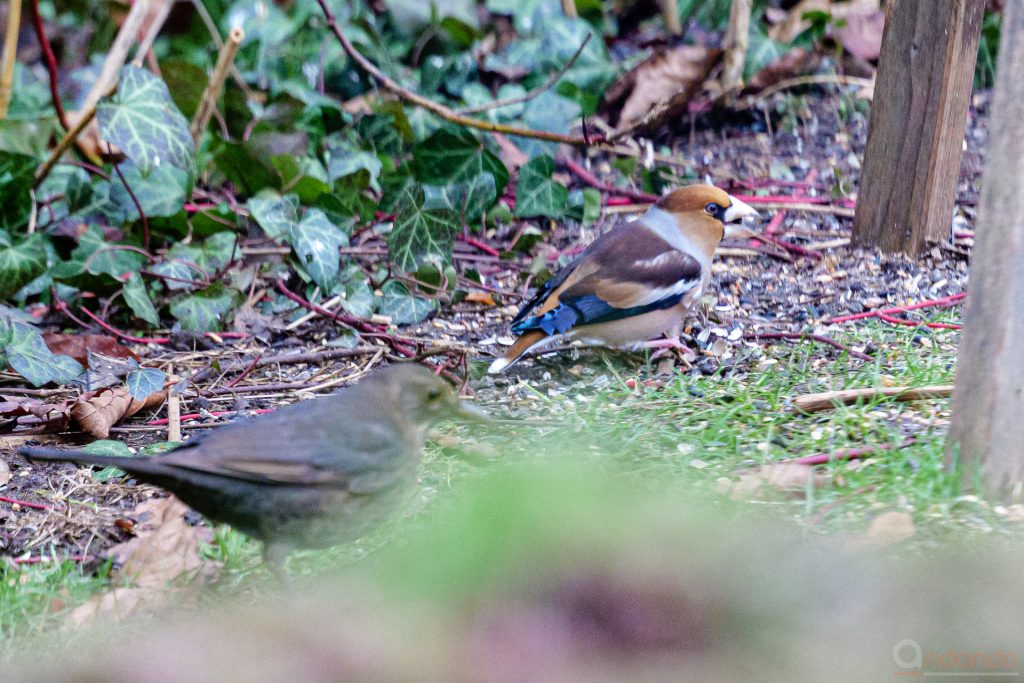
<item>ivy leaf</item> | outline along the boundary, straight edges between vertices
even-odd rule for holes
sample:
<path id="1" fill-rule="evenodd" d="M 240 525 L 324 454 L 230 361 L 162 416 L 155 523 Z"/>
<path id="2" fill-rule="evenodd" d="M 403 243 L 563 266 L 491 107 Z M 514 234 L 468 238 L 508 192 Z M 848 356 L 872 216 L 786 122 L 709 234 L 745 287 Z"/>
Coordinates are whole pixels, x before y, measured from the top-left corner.
<path id="1" fill-rule="evenodd" d="M 524 126 L 533 130 L 540 130 L 562 134 L 567 134 L 572 124 L 579 121 L 582 113 L 582 108 L 577 102 L 570 100 L 550 91 L 546 91 L 526 104 L 521 120 Z M 557 147 L 557 143 L 516 136 L 511 136 L 522 151 L 532 157 L 545 153 L 553 155 Z"/>
<path id="2" fill-rule="evenodd" d="M 43 237 L 38 233 L 30 235 L 16 243 L 12 243 L 10 238 L 6 233 L 0 232 L 0 298 L 6 299 L 46 270 L 47 260 L 47 255 Z"/>
<path id="3" fill-rule="evenodd" d="M 744 66 L 744 79 L 749 80 L 753 75 L 766 66 L 775 62 L 783 56 L 790 47 L 771 38 L 756 22 L 751 28 Z"/>
<path id="4" fill-rule="evenodd" d="M 222 283 L 216 283 L 206 289 L 193 293 L 180 296 L 172 301 L 169 308 L 172 315 L 179 320 L 183 329 L 198 332 L 216 331 L 220 328 L 224 314 L 231 310 L 235 303 L 236 293 L 228 289 Z"/>
<path id="5" fill-rule="evenodd" d="M 82 450 L 91 454 L 104 455 L 119 457 L 133 457 L 133 454 L 129 447 L 123 442 L 110 440 L 99 440 L 86 445 Z M 93 472 L 92 475 L 93 479 L 100 482 L 104 482 L 125 476 L 125 472 L 118 468 L 109 466 Z"/>
<path id="6" fill-rule="evenodd" d="M 469 181 L 462 183 L 455 183 L 442 187 L 424 185 L 425 203 L 425 208 L 444 208 L 449 209 L 461 216 L 466 223 L 472 223 L 481 217 L 494 203 L 497 197 L 494 178 L 490 173 L 482 172 Z"/>
<path id="7" fill-rule="evenodd" d="M 431 184 L 468 183 L 484 172 L 493 176 L 497 195 L 502 193 L 509 179 L 508 171 L 498 157 L 484 147 L 484 143 L 467 130 L 443 128 L 437 131 L 416 147 L 413 153 L 414 157 L 413 168 L 416 178 L 422 182 Z"/>
<path id="8" fill-rule="evenodd" d="M 123 294 L 125 302 L 137 317 L 154 326 L 158 326 L 160 322 L 158 314 L 152 303 L 141 276 L 138 272 L 132 272 L 123 289 Z"/>
<path id="9" fill-rule="evenodd" d="M 0 152 L 0 228 L 12 233 L 27 223 L 31 210 L 31 198 L 30 193 L 34 180 L 34 172 L 38 162 L 34 157 L 26 155 Z"/>
<path id="10" fill-rule="evenodd" d="M 353 150 L 342 147 L 330 149 L 327 171 L 331 182 L 361 171 L 366 171 L 369 177 L 369 185 L 376 193 L 381 191 L 378 180 L 383 166 L 379 157 L 375 154 L 361 150 Z"/>
<path id="11" fill-rule="evenodd" d="M 101 101 L 97 107 L 97 118 L 102 138 L 118 146 L 135 164 L 143 175 L 148 175 L 156 167 L 167 164 L 186 172 L 191 178 L 196 176 L 194 148 L 187 121 L 175 105 L 163 81 L 144 69 L 127 65 L 122 68 L 117 91 L 114 96 Z"/>
<path id="12" fill-rule="evenodd" d="M 149 174 L 143 174 L 135 164 L 129 161 L 118 165 L 124 180 L 115 175 L 110 186 L 110 199 L 116 203 L 129 221 L 140 219 L 138 208 L 135 203 L 136 199 L 148 218 L 173 216 L 181 212 L 187 196 L 191 188 L 191 180 L 187 172 L 169 165 L 155 166 Z"/>
<path id="13" fill-rule="evenodd" d="M 368 283 L 365 274 L 359 266 L 352 264 L 340 273 L 338 279 L 338 284 L 332 292 L 341 296 L 341 305 L 349 314 L 362 318 L 371 318 L 377 306 L 377 298 Z"/>
<path id="14" fill-rule="evenodd" d="M 329 291 L 335 286 L 339 268 L 340 257 L 339 248 L 348 244 L 348 236 L 329 220 L 325 214 L 318 209 L 309 209 L 300 222 L 292 227 L 289 236 L 289 240 L 298 259 L 306 273 L 325 291 Z"/>
<path id="15" fill-rule="evenodd" d="M 7 362 L 15 371 L 36 387 L 52 382 L 59 384 L 68 384 L 85 371 L 82 365 L 69 356 L 54 354 L 47 346 L 41 335 L 33 328 L 23 323 L 4 321 L 0 326 L 0 335 L 3 339 L 3 352 Z"/>
<path id="16" fill-rule="evenodd" d="M 438 308 L 437 300 L 418 297 L 411 293 L 404 284 L 394 279 L 384 284 L 381 289 L 383 294 L 380 307 L 381 314 L 388 316 L 395 324 L 413 324 L 421 322 L 432 312 Z"/>
<path id="17" fill-rule="evenodd" d="M 269 191 L 264 191 L 249 199 L 246 204 L 251 216 L 270 238 L 277 239 L 289 234 L 292 229 L 299 222 L 299 207 L 300 203 L 298 197 L 290 194 L 281 196 Z"/>
<path id="18" fill-rule="evenodd" d="M 136 399 L 143 400 L 152 394 L 162 390 L 168 374 L 161 370 L 154 368 L 141 368 L 129 373 L 126 378 L 126 386 L 131 396 Z"/>
<path id="19" fill-rule="evenodd" d="M 531 160 L 521 167 L 517 189 L 515 214 L 522 217 L 543 216 L 557 219 L 564 215 L 568 206 L 568 189 L 551 179 L 555 166 L 554 161 L 549 155 L 542 155 Z"/>
<path id="20" fill-rule="evenodd" d="M 403 193 L 399 210 L 388 238 L 388 249 L 391 260 L 397 267 L 406 272 L 412 272 L 418 269 L 420 265 L 431 262 L 450 263 L 454 239 L 459 229 L 455 215 L 449 209 L 429 209 L 424 206 L 424 191 L 418 186 L 407 186 Z"/>

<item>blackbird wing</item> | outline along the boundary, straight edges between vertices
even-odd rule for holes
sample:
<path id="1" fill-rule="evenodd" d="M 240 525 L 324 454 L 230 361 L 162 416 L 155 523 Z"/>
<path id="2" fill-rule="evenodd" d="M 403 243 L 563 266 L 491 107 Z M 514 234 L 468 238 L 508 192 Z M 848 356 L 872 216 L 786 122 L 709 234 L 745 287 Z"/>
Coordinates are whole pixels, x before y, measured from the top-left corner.
<path id="1" fill-rule="evenodd" d="M 262 483 L 341 486 L 366 491 L 386 487 L 397 475 L 420 446 L 403 426 L 389 417 L 391 411 L 380 409 L 380 403 L 357 396 L 360 392 L 354 387 L 340 394 L 325 398 L 281 408 L 266 416 L 238 421 L 209 433 L 185 446 L 157 457 L 161 464 Z"/>

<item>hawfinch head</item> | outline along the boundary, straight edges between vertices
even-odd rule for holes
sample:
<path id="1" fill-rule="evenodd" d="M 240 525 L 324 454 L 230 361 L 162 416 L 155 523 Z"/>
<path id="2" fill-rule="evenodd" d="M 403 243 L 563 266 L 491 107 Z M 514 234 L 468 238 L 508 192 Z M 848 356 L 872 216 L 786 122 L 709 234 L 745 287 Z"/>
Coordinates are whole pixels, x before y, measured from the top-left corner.
<path id="1" fill-rule="evenodd" d="M 741 225 L 743 218 L 759 216 L 758 212 L 747 204 L 716 187 L 708 185 L 691 185 L 674 190 L 659 200 L 657 207 L 675 217 L 682 231 L 702 245 L 713 250 L 723 238 L 733 239 L 748 236 L 754 233 Z"/>

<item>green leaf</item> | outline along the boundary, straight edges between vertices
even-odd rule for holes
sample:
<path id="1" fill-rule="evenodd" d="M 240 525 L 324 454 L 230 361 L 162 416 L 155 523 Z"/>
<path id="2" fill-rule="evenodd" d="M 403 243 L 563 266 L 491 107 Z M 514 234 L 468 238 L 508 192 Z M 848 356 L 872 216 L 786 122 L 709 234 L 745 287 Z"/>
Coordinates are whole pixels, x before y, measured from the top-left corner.
<path id="1" fill-rule="evenodd" d="M 36 158 L 25 155 L 0 152 L 0 228 L 12 233 L 27 224 L 31 209 L 31 198 L 30 193 L 34 180 L 34 174 L 37 163 Z"/>
<path id="2" fill-rule="evenodd" d="M 182 295 L 172 301 L 169 306 L 171 314 L 179 320 L 183 329 L 198 332 L 216 331 L 222 327 L 224 315 L 231 310 L 235 303 L 237 293 L 228 289 L 220 283 L 215 284 L 196 293 Z"/>
<path id="3" fill-rule="evenodd" d="M 342 286 L 334 288 L 333 293 L 340 295 L 342 307 L 349 313 L 360 318 L 371 318 L 377 306 L 377 298 L 367 282 L 365 274 L 359 266 L 352 264 L 339 274 L 338 281 Z"/>
<path id="4" fill-rule="evenodd" d="M 111 440 L 98 440 L 87 445 L 81 450 L 93 454 L 118 457 L 133 457 L 132 451 L 125 443 Z M 104 482 L 122 477 L 127 474 L 119 468 L 113 467 L 105 467 L 92 473 L 93 479 L 100 482 Z"/>
<path id="5" fill-rule="evenodd" d="M 384 284 L 382 288 L 383 296 L 380 307 L 381 314 L 388 316 L 395 324 L 414 324 L 422 321 L 432 312 L 438 308 L 437 300 L 418 297 L 411 293 L 405 285 L 398 281 L 393 280 Z"/>
<path id="6" fill-rule="evenodd" d="M 143 255 L 131 249 L 116 248 L 123 245 L 107 242 L 101 226 L 91 224 L 79 239 L 79 244 L 72 253 L 69 261 L 59 264 L 54 270 L 54 276 L 63 279 L 70 279 L 83 273 L 94 275 L 106 275 L 118 281 L 127 274 L 138 271 L 147 261 Z"/>
<path id="7" fill-rule="evenodd" d="M 158 326 L 160 322 L 158 313 L 153 305 L 141 276 L 138 272 L 132 272 L 124 287 L 123 292 L 125 302 L 136 316 L 153 326 Z"/>
<path id="8" fill-rule="evenodd" d="M 744 78 L 748 79 L 764 67 L 778 60 L 788 51 L 789 47 L 769 37 L 765 30 L 756 24 L 750 28 L 749 42 L 744 63 Z"/>
<path id="9" fill-rule="evenodd" d="M 270 238 L 275 239 L 288 235 L 299 220 L 299 198 L 291 194 L 282 196 L 270 191 L 264 191 L 248 200 L 246 204 L 251 216 Z"/>
<path id="10" fill-rule="evenodd" d="M 173 216 L 181 212 L 187 196 L 191 189 L 191 180 L 187 172 L 169 165 L 155 166 L 147 176 L 133 163 L 129 161 L 118 164 L 124 181 L 115 174 L 110 185 L 110 197 L 124 213 L 126 220 L 134 221 L 140 219 L 138 208 L 131 195 L 133 195 L 148 218 Z M 130 194 L 126 186 L 132 190 Z"/>
<path id="11" fill-rule="evenodd" d="M 483 172 L 467 182 L 454 183 L 441 187 L 427 185 L 423 186 L 425 197 L 424 207 L 429 209 L 440 208 L 449 209 L 461 217 L 465 223 L 472 223 L 478 219 L 493 205 L 497 198 L 494 178 L 489 172 Z"/>
<path id="12" fill-rule="evenodd" d="M 454 213 L 447 209 L 429 209 L 424 206 L 424 193 L 421 187 L 407 186 L 403 194 L 399 210 L 388 238 L 388 250 L 391 261 L 400 269 L 406 272 L 412 272 L 418 269 L 422 264 L 431 262 L 442 263 L 450 262 L 454 239 L 459 229 Z"/>
<path id="13" fill-rule="evenodd" d="M 342 147 L 338 147 L 329 150 L 328 173 L 331 182 L 361 171 L 366 171 L 369 177 L 369 186 L 377 192 L 381 190 L 378 179 L 382 169 L 382 162 L 377 155 L 367 151 L 346 149 Z"/>
<path id="14" fill-rule="evenodd" d="M 0 298 L 6 299 L 46 270 L 47 256 L 44 239 L 38 232 L 28 236 L 16 243 L 11 243 L 9 238 L 5 233 L 0 238 Z"/>
<path id="15" fill-rule="evenodd" d="M 120 148 L 136 165 L 143 175 L 147 175 L 156 167 L 167 164 L 184 171 L 192 178 L 196 175 L 194 148 L 187 121 L 174 104 L 163 81 L 144 69 L 127 65 L 122 68 L 117 93 L 112 97 L 101 101 L 97 107 L 97 118 L 102 138 Z"/>
<path id="16" fill-rule="evenodd" d="M 7 339 L 3 349 L 8 365 L 36 387 L 52 382 L 59 384 L 68 384 L 85 370 L 77 361 L 67 355 L 58 355 L 51 352 L 38 332 L 28 325 L 21 323 L 9 323 L 5 321 L 2 325 L 4 335 Z"/>
<path id="17" fill-rule="evenodd" d="M 161 370 L 154 368 L 141 368 L 129 373 L 126 378 L 126 385 L 129 392 L 133 398 L 141 400 L 146 398 L 152 394 L 162 390 L 168 374 Z"/>
<path id="18" fill-rule="evenodd" d="M 289 240 L 296 255 L 305 272 L 325 291 L 329 291 L 334 287 L 339 268 L 340 255 L 339 248 L 348 244 L 348 236 L 330 221 L 324 213 L 318 209 L 309 209 L 298 224 L 291 228 Z"/>
<path id="19" fill-rule="evenodd" d="M 551 179 L 555 166 L 554 161 L 550 156 L 544 155 L 533 159 L 521 168 L 517 188 L 515 214 L 521 217 L 544 216 L 557 219 L 564 215 L 568 206 L 568 189 Z"/>
<path id="20" fill-rule="evenodd" d="M 468 183 L 475 180 L 481 173 L 488 173 L 493 176 L 496 194 L 501 195 L 509 179 L 508 171 L 498 157 L 485 148 L 483 143 L 467 130 L 445 128 L 437 131 L 424 141 L 415 147 L 413 168 L 416 178 L 422 182 L 437 185 L 452 183 Z"/>
<path id="21" fill-rule="evenodd" d="M 550 91 L 546 91 L 526 104 L 522 118 L 522 125 L 533 130 L 567 134 L 571 126 L 580 120 L 582 110 L 579 104 Z M 532 157 L 542 154 L 554 154 L 557 148 L 557 143 L 515 136 L 511 136 L 522 151 Z"/>

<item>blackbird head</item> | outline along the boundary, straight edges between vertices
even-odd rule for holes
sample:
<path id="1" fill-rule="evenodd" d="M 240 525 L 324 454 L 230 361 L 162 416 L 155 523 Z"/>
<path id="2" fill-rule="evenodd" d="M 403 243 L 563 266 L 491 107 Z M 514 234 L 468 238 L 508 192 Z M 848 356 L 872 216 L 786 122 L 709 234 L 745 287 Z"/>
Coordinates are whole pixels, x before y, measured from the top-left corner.
<path id="1" fill-rule="evenodd" d="M 445 380 L 421 365 L 407 363 L 393 365 L 376 372 L 367 379 L 387 384 L 386 392 L 412 422 L 420 426 L 425 427 L 445 418 L 460 418 L 474 420 L 487 420 L 486 414 L 474 406 L 463 403 L 452 386 Z"/>

